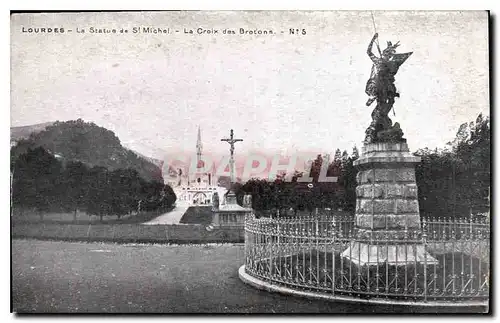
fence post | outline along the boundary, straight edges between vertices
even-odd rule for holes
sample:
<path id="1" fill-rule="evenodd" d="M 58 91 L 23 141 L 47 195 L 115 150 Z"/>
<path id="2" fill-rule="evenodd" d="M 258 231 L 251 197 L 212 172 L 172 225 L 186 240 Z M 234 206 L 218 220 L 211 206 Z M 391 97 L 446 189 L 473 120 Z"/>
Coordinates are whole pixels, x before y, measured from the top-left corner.
<path id="1" fill-rule="evenodd" d="M 316 268 L 317 266 L 316 275 L 316 285 L 319 286 L 320 282 L 319 253 L 319 221 L 318 208 L 316 208 L 315 215 L 315 227 L 316 247 Z"/>
<path id="2" fill-rule="evenodd" d="M 423 233 L 422 238 L 423 238 L 424 258 L 424 302 L 427 302 L 427 252 L 425 252 L 427 248 L 427 222 L 425 218 L 423 218 Z"/>
<path id="3" fill-rule="evenodd" d="M 335 295 L 335 274 L 336 276 L 335 269 L 335 254 L 336 234 L 336 221 L 335 214 L 331 211 L 333 221 L 332 226 L 332 246 L 331 250 L 332 256 L 332 294 Z"/>

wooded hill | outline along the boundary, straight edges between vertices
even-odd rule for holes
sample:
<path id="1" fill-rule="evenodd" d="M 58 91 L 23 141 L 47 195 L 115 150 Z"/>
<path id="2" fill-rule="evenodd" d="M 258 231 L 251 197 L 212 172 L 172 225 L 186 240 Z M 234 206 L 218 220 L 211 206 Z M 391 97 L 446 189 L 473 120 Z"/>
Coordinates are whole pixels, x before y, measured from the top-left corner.
<path id="1" fill-rule="evenodd" d="M 126 169 L 133 169 L 137 171 L 140 177 L 147 181 L 163 182 L 160 166 L 130 150 L 122 146 L 118 137 L 111 131 L 92 123 L 80 119 L 70 121 L 49 123 L 37 128 L 27 136 L 30 127 L 15 127 L 11 136 L 11 140 L 17 141 L 17 145 L 11 148 L 11 165 L 22 154 L 27 152 L 28 148 L 33 149 L 37 147 L 42 147 L 63 162 L 78 161 L 90 167 L 97 166 L 103 167 L 109 170 Z"/>

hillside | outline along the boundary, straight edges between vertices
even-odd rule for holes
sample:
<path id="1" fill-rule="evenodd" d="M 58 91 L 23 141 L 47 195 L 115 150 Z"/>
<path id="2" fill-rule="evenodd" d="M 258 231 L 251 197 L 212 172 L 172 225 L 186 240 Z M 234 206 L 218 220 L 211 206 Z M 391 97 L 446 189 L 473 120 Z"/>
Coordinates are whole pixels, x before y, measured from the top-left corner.
<path id="1" fill-rule="evenodd" d="M 51 125 L 55 123 L 53 122 L 45 122 L 47 123 L 43 123 L 25 126 L 12 127 L 10 128 L 11 138 L 11 142 L 17 142 L 22 139 L 28 139 L 31 134 L 40 132 L 46 129 L 46 127 Z"/>
<path id="2" fill-rule="evenodd" d="M 146 156 L 132 149 L 126 148 L 127 149 L 128 149 L 134 153 L 139 157 L 142 158 L 147 161 L 161 168 L 163 165 L 163 161 L 161 160 Z"/>
<path id="3" fill-rule="evenodd" d="M 13 128 L 18 140 L 17 146 L 13 147 L 11 153 L 14 157 L 24 152 L 29 148 L 41 146 L 53 154 L 65 160 L 75 160 L 80 161 L 90 166 L 101 166 L 112 170 L 120 168 L 131 168 L 137 170 L 142 178 L 146 180 L 152 180 L 163 181 L 160 167 L 130 150 L 122 146 L 118 137 L 111 131 L 98 126 L 93 123 L 88 123 L 78 118 L 76 121 L 56 122 L 46 125 L 44 130 L 32 132 L 28 137 L 24 137 L 27 130 L 40 129 L 40 125 Z M 11 142 L 14 138 L 14 134 L 11 134 Z"/>

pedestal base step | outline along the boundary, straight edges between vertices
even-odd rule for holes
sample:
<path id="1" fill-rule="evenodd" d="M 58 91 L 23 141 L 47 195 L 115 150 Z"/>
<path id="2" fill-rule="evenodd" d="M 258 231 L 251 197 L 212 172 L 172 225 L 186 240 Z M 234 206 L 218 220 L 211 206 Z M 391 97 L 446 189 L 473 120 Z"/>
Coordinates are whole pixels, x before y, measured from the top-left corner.
<path id="1" fill-rule="evenodd" d="M 396 266 L 419 265 L 437 265 L 438 261 L 425 250 L 424 245 L 413 244 L 401 245 L 371 245 L 358 242 L 354 242 L 340 255 L 358 266 L 375 266 L 383 264 L 387 264 Z"/>

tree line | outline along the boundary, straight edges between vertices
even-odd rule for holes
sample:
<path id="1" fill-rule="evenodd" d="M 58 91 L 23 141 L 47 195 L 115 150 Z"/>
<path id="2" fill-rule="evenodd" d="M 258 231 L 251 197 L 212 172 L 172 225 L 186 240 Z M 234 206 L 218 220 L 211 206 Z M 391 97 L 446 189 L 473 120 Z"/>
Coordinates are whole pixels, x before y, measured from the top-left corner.
<path id="1" fill-rule="evenodd" d="M 462 124 L 459 129 L 453 142 L 448 143 L 444 149 L 420 149 L 413 154 L 421 157 L 421 161 L 415 168 L 420 211 L 422 215 L 433 217 L 463 217 L 488 212 L 490 207 L 489 201 L 491 180 L 490 119 L 480 114 L 475 121 Z M 331 208 L 354 212 L 356 203 L 356 180 L 357 170 L 352 163 L 359 158 L 358 148 L 354 147 L 351 156 L 345 151 L 336 150 L 333 162 L 329 164 L 327 176 L 338 176 L 337 183 L 318 182 L 321 167 L 327 156 L 318 155 L 312 163 L 309 176 L 313 178 L 311 185 L 297 181 L 304 173 L 294 172 L 291 182 L 283 180 L 287 174 L 282 174 L 272 181 L 254 178 L 243 184 L 237 183 L 234 186 L 240 205 L 245 194 L 252 194 L 252 207 L 259 211 L 270 211 L 274 214 L 290 215 L 290 208 L 294 212 L 306 210 L 311 212 L 316 208 Z"/>
<path id="2" fill-rule="evenodd" d="M 304 176 L 304 172 L 296 172 L 291 176 L 291 180 L 285 180 L 287 174 L 281 173 L 272 181 L 264 179 L 253 178 L 243 184 L 235 183 L 234 188 L 239 204 L 242 204 L 244 194 L 252 195 L 252 207 L 259 211 L 267 211 L 284 216 L 290 215 L 290 208 L 295 215 L 299 211 L 313 212 L 314 208 L 327 208 L 354 211 L 356 203 L 356 197 L 355 193 L 357 169 L 353 166 L 353 162 L 360 157 L 356 146 L 350 156 L 346 151 L 342 152 L 337 148 L 332 162 L 327 165 L 327 177 L 337 177 L 337 182 L 323 182 L 319 180 L 321 170 L 324 163 L 330 161 L 330 156 L 318 154 L 316 158 L 311 164 L 308 176 L 313 179 L 310 183 L 300 182 L 299 178 Z"/>
<path id="3" fill-rule="evenodd" d="M 489 212 L 489 202 L 491 179 L 491 142 L 490 119 L 480 114 L 475 121 L 462 124 L 457 133 L 456 138 L 443 149 L 436 149 L 432 150 L 427 148 L 419 150 L 414 154 L 421 157 L 422 161 L 416 168 L 416 176 L 421 214 L 433 217 L 449 216 L 454 217 L 464 217 L 474 214 Z"/>
<path id="4" fill-rule="evenodd" d="M 36 208 L 42 219 L 44 213 L 54 209 L 75 212 L 83 209 L 90 215 L 106 216 L 110 215 L 121 216 L 136 211 L 166 210 L 175 203 L 176 197 L 171 187 L 159 181 L 145 181 L 135 169 L 128 168 L 110 169 L 99 166 L 89 166 L 85 163 L 58 159 L 42 147 L 28 148 L 23 154 L 11 154 L 12 206 Z M 416 168 L 420 212 L 428 216 L 465 216 L 488 211 L 491 179 L 490 118 L 479 115 L 474 122 L 462 124 L 453 142 L 449 143 L 445 149 L 420 149 L 414 154 L 423 158 Z M 311 184 L 298 181 L 305 173 L 295 171 L 290 182 L 285 180 L 286 174 L 281 174 L 274 180 L 253 178 L 243 184 L 237 182 L 234 186 L 240 205 L 245 194 L 252 194 L 252 207 L 259 211 L 271 211 L 282 215 L 305 210 L 311 212 L 316 208 L 328 208 L 354 211 L 356 203 L 355 191 L 357 170 L 352 164 L 359 156 L 358 148 L 354 147 L 351 155 L 337 149 L 332 162 L 328 164 L 327 177 L 337 176 L 337 182 L 322 182 L 318 180 L 323 163 L 330 161 L 329 155 L 318 155 L 311 165 L 309 175 L 312 179 Z"/>
<path id="5" fill-rule="evenodd" d="M 26 152 L 17 156 L 11 155 L 12 206 L 36 209 L 42 220 L 44 213 L 51 211 L 74 212 L 75 221 L 77 210 L 84 210 L 90 215 L 98 215 L 102 221 L 104 216 L 115 216 L 120 217 L 133 212 L 163 210 L 167 210 L 175 203 L 176 197 L 171 187 L 158 181 L 146 181 L 139 174 L 137 170 L 131 168 L 110 170 L 100 166 L 88 166 L 81 162 L 60 160 L 41 147 L 32 149 L 28 148 Z"/>

